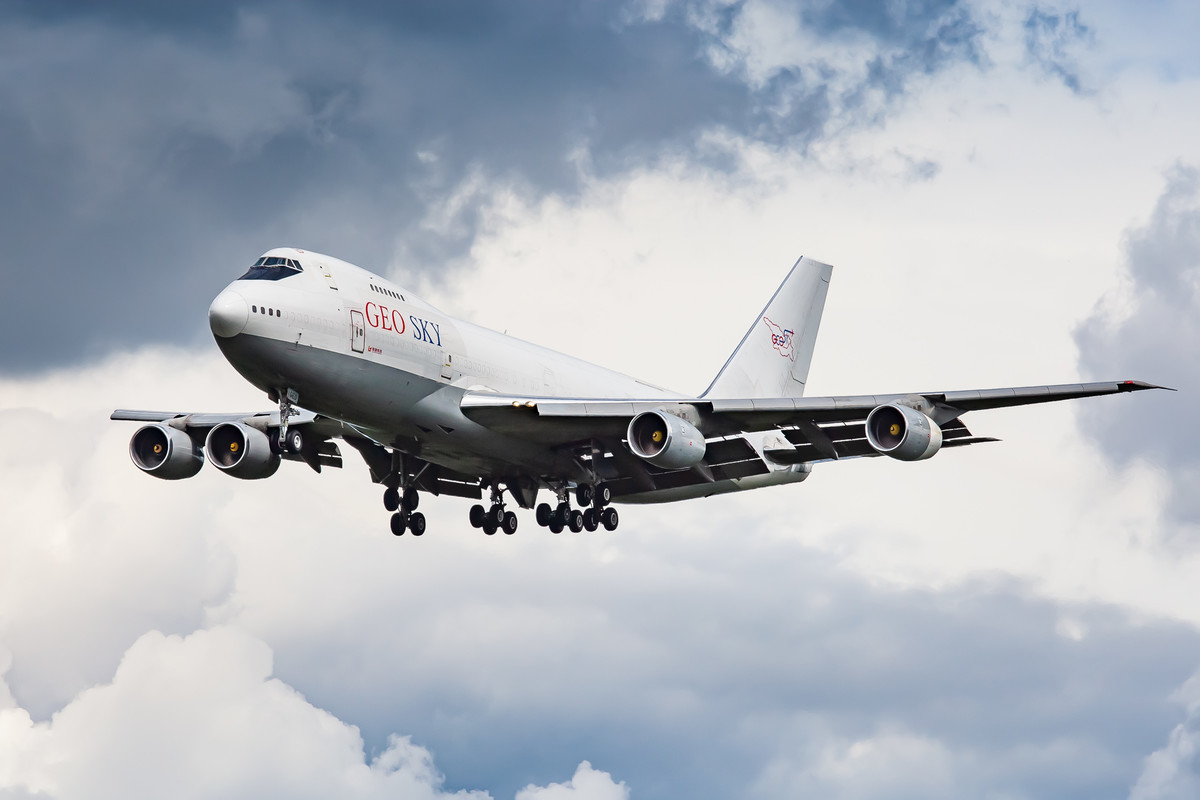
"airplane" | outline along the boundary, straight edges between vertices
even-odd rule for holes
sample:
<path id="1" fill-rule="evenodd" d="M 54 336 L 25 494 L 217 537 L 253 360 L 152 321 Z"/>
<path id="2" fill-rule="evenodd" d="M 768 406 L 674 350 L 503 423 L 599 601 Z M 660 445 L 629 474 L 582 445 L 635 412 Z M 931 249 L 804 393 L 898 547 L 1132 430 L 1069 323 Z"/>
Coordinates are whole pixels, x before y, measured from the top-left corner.
<path id="1" fill-rule="evenodd" d="M 908 462 L 927 459 L 944 449 L 998 440 L 972 434 L 961 420 L 966 412 L 1166 387 L 1133 380 L 991 389 L 809 398 L 803 396 L 833 267 L 804 256 L 797 261 L 705 391 L 697 396 L 682 394 L 450 316 L 381 275 L 329 256 L 288 247 L 269 250 L 212 301 L 207 317 L 218 347 L 234 369 L 278 406 L 274 410 L 248 413 L 197 413 L 115 410 L 110 419 L 148 423 L 133 433 L 128 452 L 137 468 L 157 478 L 172 480 L 195 476 L 206 460 L 230 477 L 251 480 L 274 476 L 282 461 L 302 462 L 316 471 L 343 465 L 338 439 L 362 455 L 373 481 L 381 485 L 393 535 L 423 535 L 427 521 L 418 507 L 422 494 L 490 501 L 470 507 L 469 523 L 487 534 L 517 532 L 518 516 L 506 503 L 534 510 L 536 523 L 554 533 L 618 528 L 617 503 L 662 503 L 804 481 L 817 463 L 877 455 Z M 536 503 L 544 489 L 555 503 Z"/>

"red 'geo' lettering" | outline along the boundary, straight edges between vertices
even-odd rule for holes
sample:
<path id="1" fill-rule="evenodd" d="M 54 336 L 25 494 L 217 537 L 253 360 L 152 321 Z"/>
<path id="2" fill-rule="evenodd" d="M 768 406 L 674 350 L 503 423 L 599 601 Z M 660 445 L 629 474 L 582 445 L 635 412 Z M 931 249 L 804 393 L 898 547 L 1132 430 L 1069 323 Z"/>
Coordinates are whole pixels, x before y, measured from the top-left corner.
<path id="1" fill-rule="evenodd" d="M 406 329 L 406 325 L 403 314 L 396 310 L 368 301 L 364 308 L 364 313 L 367 323 L 372 327 L 403 334 Z"/>

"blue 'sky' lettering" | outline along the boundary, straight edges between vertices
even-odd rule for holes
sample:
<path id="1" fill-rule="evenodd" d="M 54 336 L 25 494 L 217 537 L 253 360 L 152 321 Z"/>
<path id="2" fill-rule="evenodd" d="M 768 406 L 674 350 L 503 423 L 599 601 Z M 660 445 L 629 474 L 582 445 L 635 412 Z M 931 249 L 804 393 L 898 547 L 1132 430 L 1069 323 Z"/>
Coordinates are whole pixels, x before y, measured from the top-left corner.
<path id="1" fill-rule="evenodd" d="M 409 319 L 412 324 L 412 333 L 414 337 L 439 347 L 441 346 L 440 337 L 440 327 L 438 324 L 410 315 Z M 429 332 L 432 328 L 432 334 Z"/>

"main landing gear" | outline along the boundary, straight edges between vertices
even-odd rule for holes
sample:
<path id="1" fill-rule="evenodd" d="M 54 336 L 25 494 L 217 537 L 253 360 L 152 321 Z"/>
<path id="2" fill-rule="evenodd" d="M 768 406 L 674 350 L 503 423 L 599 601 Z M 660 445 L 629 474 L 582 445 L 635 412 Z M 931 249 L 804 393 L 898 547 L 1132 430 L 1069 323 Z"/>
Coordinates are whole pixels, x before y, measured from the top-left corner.
<path id="1" fill-rule="evenodd" d="M 554 507 L 546 503 L 538 505 L 535 512 L 537 523 L 557 534 L 568 528 L 573 532 L 596 531 L 602 526 L 609 531 L 616 530 L 619 520 L 617 510 L 609 506 L 612 498 L 611 490 L 605 485 L 581 484 L 574 489 L 574 499 L 582 508 L 573 508 L 571 504 L 571 492 L 565 485 L 556 491 L 558 502 Z M 399 537 L 409 531 L 414 536 L 422 536 L 426 529 L 426 518 L 417 510 L 421 496 L 414 485 L 406 485 L 406 473 L 399 470 L 389 477 L 383 496 L 383 505 L 391 513 L 390 526 L 392 534 Z M 498 483 L 490 486 L 490 507 L 478 504 L 471 506 L 469 517 L 470 524 L 490 536 L 500 531 L 509 536 L 518 530 L 518 516 L 512 511 L 507 509 L 504 500 L 504 490 Z"/>
<path id="2" fill-rule="evenodd" d="M 420 536 L 426 531 L 426 521 L 423 513 L 415 511 L 419 503 L 419 494 L 414 487 L 408 486 L 401 491 L 398 487 L 388 487 L 384 493 L 384 506 L 388 511 L 393 512 L 390 523 L 393 535 L 400 536 L 409 531 L 415 536 Z"/>
<path id="3" fill-rule="evenodd" d="M 552 533 L 557 534 L 568 528 L 573 532 L 595 531 L 602 525 L 609 531 L 614 531 L 618 527 L 619 518 L 616 509 L 608 506 L 611 501 L 611 491 L 604 483 L 594 487 L 588 484 L 580 484 L 575 491 L 575 499 L 583 509 L 572 509 L 569 492 L 564 488 L 558 492 L 558 505 L 553 507 L 546 503 L 540 504 L 536 510 L 536 521 L 540 526 L 549 528 Z"/>
<path id="4" fill-rule="evenodd" d="M 518 527 L 518 518 L 514 512 L 506 510 L 503 501 L 503 491 L 494 484 L 491 488 L 491 505 L 489 509 L 485 509 L 483 505 L 477 504 L 471 507 L 469 515 L 469 520 L 472 527 L 482 529 L 486 535 L 494 535 L 499 529 L 507 535 L 511 535 L 515 533 Z"/>

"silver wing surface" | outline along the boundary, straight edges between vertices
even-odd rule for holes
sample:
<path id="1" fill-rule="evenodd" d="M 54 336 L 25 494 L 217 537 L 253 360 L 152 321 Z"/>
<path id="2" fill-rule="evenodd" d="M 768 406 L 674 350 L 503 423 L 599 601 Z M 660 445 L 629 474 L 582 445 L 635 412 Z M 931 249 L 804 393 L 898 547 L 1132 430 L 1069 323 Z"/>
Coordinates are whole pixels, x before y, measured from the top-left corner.
<path id="1" fill-rule="evenodd" d="M 593 398 L 544 398 L 469 391 L 460 401 L 463 415 L 500 433 L 553 445 L 565 445 L 591 439 L 622 438 L 631 419 L 641 412 L 660 410 L 698 419 L 696 427 L 708 438 L 778 429 L 804 455 L 814 455 L 806 460 L 875 454 L 866 444 L 863 426 L 872 409 L 890 403 L 899 403 L 923 412 L 943 428 L 946 447 L 996 440 L 972 436 L 958 418 L 970 411 L 1033 404 L 1159 388 L 1166 388 L 1139 381 L 1119 381 L 974 390 L 850 396 L 724 399 L 684 397 L 640 400 Z"/>

